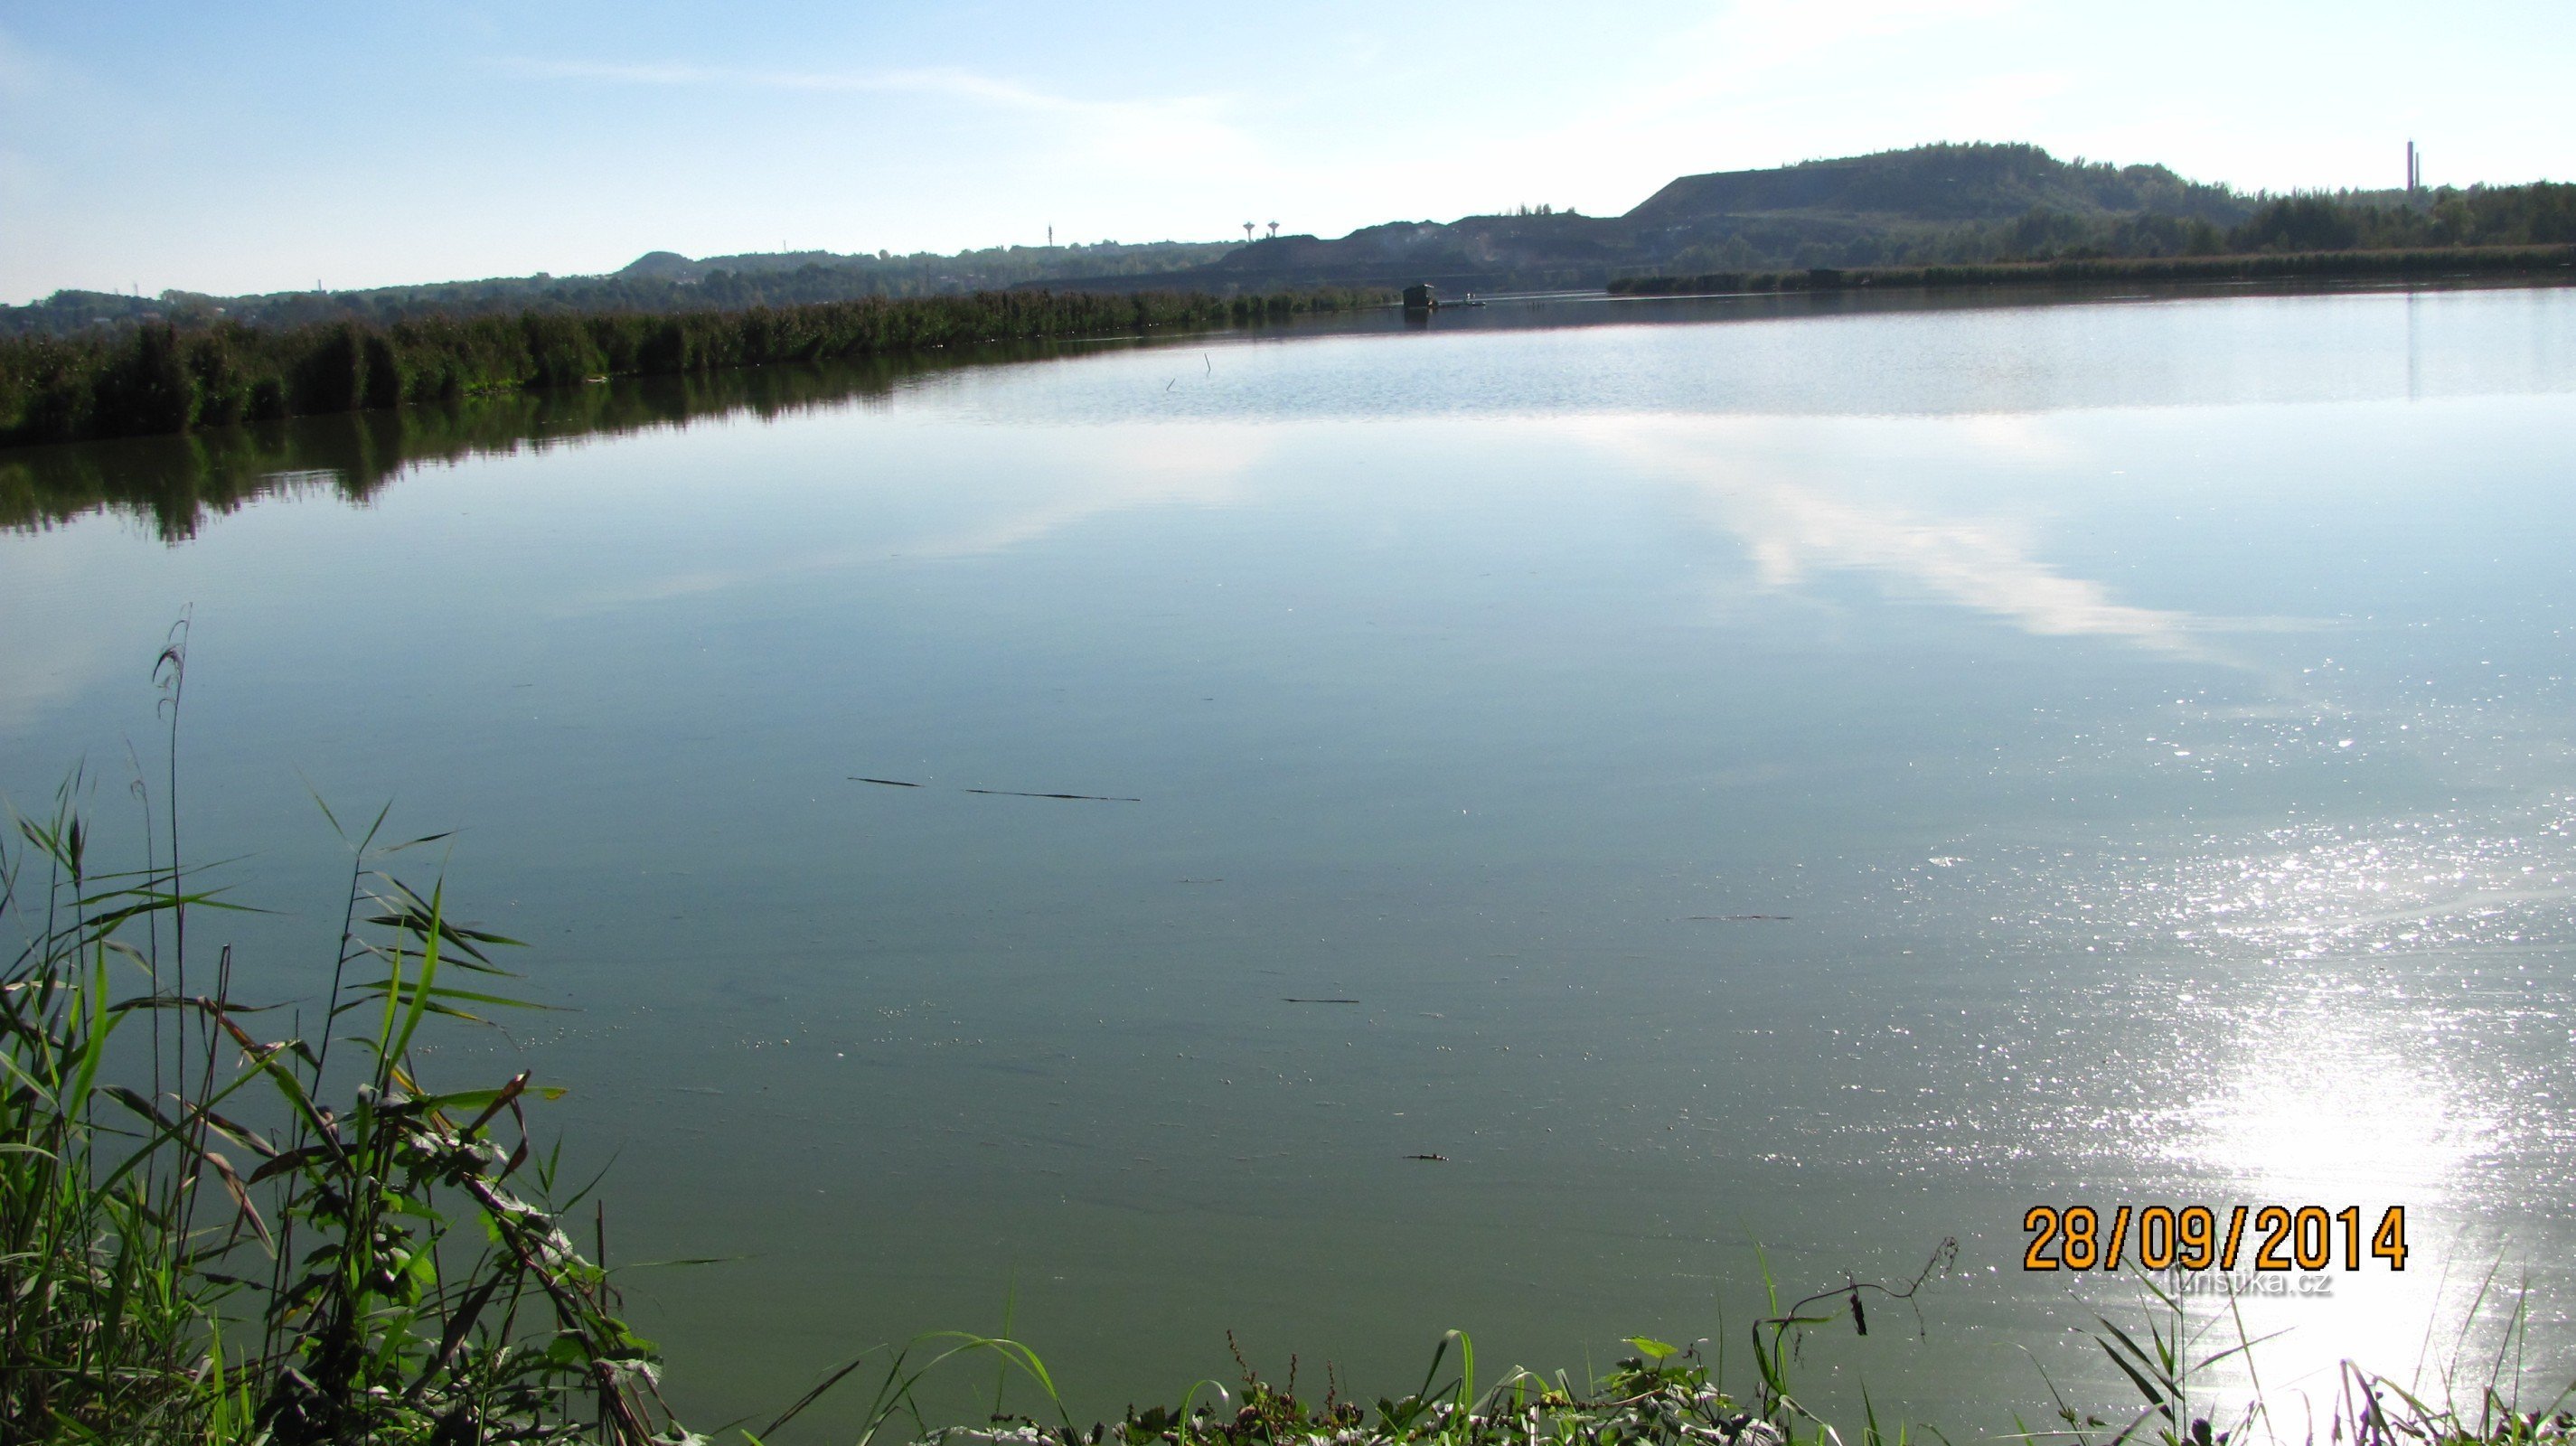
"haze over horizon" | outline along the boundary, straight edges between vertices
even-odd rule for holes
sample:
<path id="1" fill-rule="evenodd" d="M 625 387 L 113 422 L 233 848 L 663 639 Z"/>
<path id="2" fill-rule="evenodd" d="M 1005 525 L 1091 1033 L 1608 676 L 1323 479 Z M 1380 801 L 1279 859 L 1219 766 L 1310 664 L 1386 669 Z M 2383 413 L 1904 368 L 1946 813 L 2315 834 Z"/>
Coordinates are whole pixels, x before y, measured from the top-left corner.
<path id="1" fill-rule="evenodd" d="M 1431 4 L 1400 17 L 1342 0 L 1176 19 L 1166 8 L 889 3 L 854 12 L 805 0 L 719 15 L 697 6 L 568 0 L 530 18 L 491 5 L 395 3 L 361 13 L 297 2 L 232 13 L 156 0 L 83 5 L 35 0 L 0 14 L 0 301 L 29 302 L 61 288 L 234 293 L 612 270 L 653 249 L 703 255 L 788 249 L 927 251 L 1071 241 L 1225 240 L 1247 220 L 1330 237 L 1392 218 L 1449 219 L 1531 203 L 1621 213 L 1674 177 L 1949 140 L 2030 141 L 2062 156 L 2166 164 L 2188 178 L 2272 190 L 2396 185 L 2411 137 L 2433 185 L 2571 178 L 2576 112 L 2550 99 L 2576 64 L 2576 7 L 2515 0 L 2455 5 L 2434 25 L 2411 5 L 2170 3 L 2148 28 L 2089 7 L 2030 0 L 1856 0 L 1825 19 L 1783 0 L 1714 5 L 1659 0 L 1594 9 L 1578 27 L 1535 3 Z"/>

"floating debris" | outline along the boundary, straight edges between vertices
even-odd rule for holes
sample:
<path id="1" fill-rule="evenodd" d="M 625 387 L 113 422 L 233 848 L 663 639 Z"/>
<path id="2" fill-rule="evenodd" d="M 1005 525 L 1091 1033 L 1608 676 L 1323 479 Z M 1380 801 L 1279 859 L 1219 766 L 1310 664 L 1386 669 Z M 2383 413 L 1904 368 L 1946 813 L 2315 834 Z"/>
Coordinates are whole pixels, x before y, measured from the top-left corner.
<path id="1" fill-rule="evenodd" d="M 1685 921 L 1750 922 L 1760 921 L 1771 922 L 1788 922 L 1794 916 L 1756 913 L 1719 916 L 1685 916 Z"/>
<path id="2" fill-rule="evenodd" d="M 1449 1158 L 1444 1155 L 1433 1153 L 1426 1154 L 1411 1154 L 1404 1156 L 1406 1160 L 1447 1163 Z"/>
<path id="3" fill-rule="evenodd" d="M 1362 1002 L 1355 998 L 1331 998 L 1283 997 L 1282 1002 L 1294 1004 L 1357 1005 Z"/>
<path id="4" fill-rule="evenodd" d="M 971 794 L 1083 801 L 1139 802 L 1142 798 L 1089 795 L 1065 792 L 1040 792 L 978 788 L 964 788 L 959 790 Z M 928 787 L 924 784 L 896 779 L 852 775 L 846 777 L 851 781 L 881 786 L 916 789 Z"/>

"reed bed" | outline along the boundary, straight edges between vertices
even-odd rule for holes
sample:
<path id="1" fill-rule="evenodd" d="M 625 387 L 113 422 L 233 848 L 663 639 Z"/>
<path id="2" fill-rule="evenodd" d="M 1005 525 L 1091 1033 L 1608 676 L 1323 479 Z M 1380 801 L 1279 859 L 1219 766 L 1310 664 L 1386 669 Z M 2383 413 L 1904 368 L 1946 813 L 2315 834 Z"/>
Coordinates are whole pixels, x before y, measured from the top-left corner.
<path id="1" fill-rule="evenodd" d="M 139 868 L 100 868 L 77 772 L 45 816 L 16 819 L 16 839 L 0 849 L 0 916 L 25 935 L 0 984 L 0 1442 L 638 1442 L 662 1428 L 651 1349 L 623 1324 L 607 1273 L 572 1246 L 550 1155 L 533 1147 L 522 1108 L 538 1090 L 525 1072 L 484 1087 L 444 1088 L 423 1080 L 412 1049 L 423 1028 L 510 1006 L 490 954 L 512 941 L 456 922 L 438 883 L 416 890 L 386 870 L 392 855 L 430 841 L 383 842 L 382 819 L 351 837 L 351 887 L 320 1017 L 302 1032 L 232 995 L 232 951 L 191 948 L 208 914 L 238 908 L 183 860 L 174 768 L 143 799 L 147 856 Z M 174 734 L 187 670 L 183 629 L 155 668 Z"/>
<path id="2" fill-rule="evenodd" d="M 1376 292 L 1321 288 L 1264 295 L 1020 291 L 675 312 L 526 310 L 513 314 L 419 317 L 382 324 L 355 318 L 283 328 L 161 321 L 78 333 L 0 338 L 0 446 L 124 436 L 166 435 L 260 421 L 391 407 L 490 392 L 576 385 L 614 375 L 684 376 L 740 367 L 908 354 L 993 343 L 1056 340 L 1251 323 L 1366 306 L 1383 299 Z"/>

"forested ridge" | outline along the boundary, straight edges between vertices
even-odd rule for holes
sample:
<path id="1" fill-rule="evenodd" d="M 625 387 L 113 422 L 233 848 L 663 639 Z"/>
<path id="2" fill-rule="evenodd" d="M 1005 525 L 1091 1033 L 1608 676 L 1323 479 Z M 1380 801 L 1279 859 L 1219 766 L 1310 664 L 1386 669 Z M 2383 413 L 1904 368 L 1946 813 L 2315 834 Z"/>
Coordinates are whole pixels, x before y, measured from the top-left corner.
<path id="1" fill-rule="evenodd" d="M 1933 145 L 1770 169 L 1681 177 L 1620 216 L 1591 216 L 1547 205 L 1448 222 L 1389 222 L 1331 240 L 1295 235 L 1260 241 L 1181 273 L 1084 284 L 1259 287 L 1433 281 L 1449 291 L 1601 286 L 1636 277 L 1844 268 L 1950 266 L 2014 262 L 2545 245 L 2576 242 L 2576 186 L 2549 182 L 2449 189 L 2253 194 L 2184 179 L 2166 168 L 2059 159 L 2032 145 Z"/>

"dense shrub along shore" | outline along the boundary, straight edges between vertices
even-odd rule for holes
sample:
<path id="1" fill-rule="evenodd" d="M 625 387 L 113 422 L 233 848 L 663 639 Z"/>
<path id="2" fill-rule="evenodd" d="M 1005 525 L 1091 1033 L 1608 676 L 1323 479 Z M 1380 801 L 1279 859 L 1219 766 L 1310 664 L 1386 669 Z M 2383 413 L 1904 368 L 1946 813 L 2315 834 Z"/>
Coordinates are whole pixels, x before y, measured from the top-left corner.
<path id="1" fill-rule="evenodd" d="M 2049 260 L 1776 271 L 1734 271 L 1621 278 L 1608 283 L 1613 295 L 1663 295 L 1905 287 L 1979 286 L 2048 283 L 2408 278 L 2527 276 L 2576 280 L 2576 244 L 2160 257 L 2090 257 Z"/>
<path id="2" fill-rule="evenodd" d="M 995 292 L 895 300 L 881 298 L 733 311 L 571 313 L 536 311 L 472 317 L 431 316 L 379 325 L 353 319 L 272 330 L 229 322 L 184 326 L 162 322 L 102 333 L 0 339 L 0 446 L 177 433 L 244 422 L 344 412 L 531 387 L 561 386 L 609 375 L 678 375 L 789 361 L 809 362 L 996 342 L 1064 339 L 1243 323 L 1356 308 L 1382 299 L 1367 291 L 1323 290 L 1232 298 L 1192 293 Z"/>

